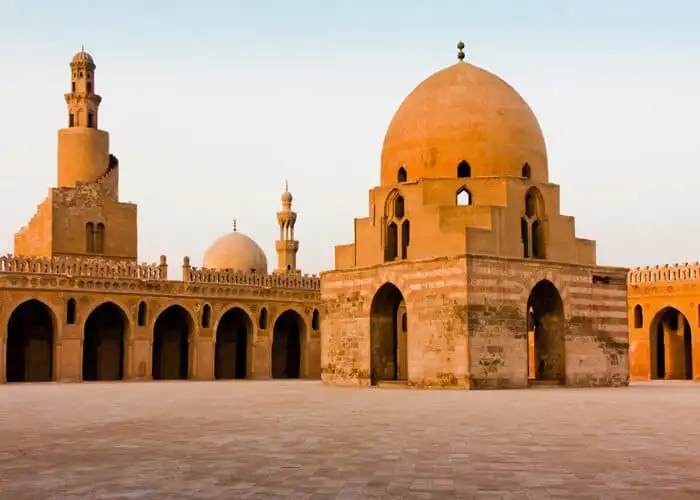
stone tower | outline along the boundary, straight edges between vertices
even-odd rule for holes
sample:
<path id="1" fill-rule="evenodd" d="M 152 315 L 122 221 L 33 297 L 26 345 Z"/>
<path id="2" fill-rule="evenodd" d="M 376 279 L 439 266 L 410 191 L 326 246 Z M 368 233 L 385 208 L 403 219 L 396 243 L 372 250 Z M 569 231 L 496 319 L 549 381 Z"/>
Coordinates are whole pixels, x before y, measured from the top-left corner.
<path id="1" fill-rule="evenodd" d="M 277 217 L 280 229 L 280 238 L 276 243 L 276 249 L 278 256 L 278 266 L 276 272 L 281 273 L 300 273 L 296 266 L 296 258 L 299 247 L 299 242 L 294 239 L 294 228 L 298 214 L 292 210 L 292 204 L 293 198 L 291 194 L 288 190 L 288 186 L 286 183 L 285 190 L 281 197 L 282 210 L 277 213 Z"/>
<path id="2" fill-rule="evenodd" d="M 98 257 L 104 259 L 137 261 L 137 208 L 135 204 L 118 202 L 118 177 L 119 163 L 116 157 L 109 152 L 109 133 L 98 129 L 98 113 L 101 97 L 95 93 L 95 64 L 91 55 L 81 49 L 70 61 L 71 89 L 65 95 L 68 111 L 68 127 L 58 130 L 58 142 L 57 187 L 50 189 L 48 197 L 37 207 L 37 212 L 27 224 L 15 236 L 15 254 L 28 257 L 50 257 L 59 256 L 82 257 Z"/>
<path id="3" fill-rule="evenodd" d="M 58 187 L 74 187 L 77 182 L 91 182 L 97 180 L 106 173 L 110 165 L 109 148 L 109 133 L 98 129 L 98 114 L 101 97 L 95 93 L 95 64 L 93 58 L 82 49 L 73 58 L 70 64 L 71 76 L 71 90 L 64 95 L 68 109 L 68 127 L 58 131 Z"/>

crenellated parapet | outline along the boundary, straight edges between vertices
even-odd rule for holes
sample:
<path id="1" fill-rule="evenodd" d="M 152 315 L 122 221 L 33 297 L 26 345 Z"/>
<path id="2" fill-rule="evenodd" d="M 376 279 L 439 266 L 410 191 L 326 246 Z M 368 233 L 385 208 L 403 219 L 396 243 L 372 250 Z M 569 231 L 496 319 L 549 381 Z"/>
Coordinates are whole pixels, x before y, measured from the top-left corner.
<path id="1" fill-rule="evenodd" d="M 0 274 L 28 274 L 118 278 L 133 279 L 147 281 L 158 281 L 167 280 L 167 266 L 163 258 L 160 264 L 150 263 L 137 264 L 130 261 L 118 261 L 99 258 L 61 257 L 44 258 L 40 257 L 27 257 L 8 255 L 0 256 Z"/>
<path id="2" fill-rule="evenodd" d="M 320 278 L 315 275 L 277 274 L 263 274 L 251 272 L 244 272 L 229 270 L 222 270 L 203 268 L 188 267 L 183 266 L 183 281 L 192 283 L 213 284 L 247 285 L 268 288 L 281 288 L 307 290 L 320 290 Z"/>
<path id="3" fill-rule="evenodd" d="M 647 284 L 670 283 L 696 281 L 700 281 L 700 262 L 690 263 L 685 262 L 681 264 L 649 266 L 630 269 L 627 282 L 631 285 Z"/>

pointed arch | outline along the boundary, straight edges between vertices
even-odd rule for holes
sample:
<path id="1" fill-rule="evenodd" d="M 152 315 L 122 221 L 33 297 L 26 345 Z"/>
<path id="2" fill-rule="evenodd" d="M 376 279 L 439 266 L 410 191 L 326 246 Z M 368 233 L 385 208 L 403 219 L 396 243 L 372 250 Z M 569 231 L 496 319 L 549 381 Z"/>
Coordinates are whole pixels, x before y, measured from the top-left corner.
<path id="1" fill-rule="evenodd" d="M 215 364 L 215 379 L 245 379 L 251 371 L 249 363 L 251 358 L 250 354 L 252 347 L 254 321 L 249 314 L 241 308 L 235 306 L 225 311 L 216 327 Z"/>
<path id="2" fill-rule="evenodd" d="M 401 166 L 398 171 L 397 176 L 397 182 L 399 183 L 403 183 L 407 181 L 407 172 L 403 165 Z"/>
<path id="3" fill-rule="evenodd" d="M 555 285 L 550 281 L 545 279 L 538 282 L 531 291 L 526 308 L 528 312 L 528 323 L 532 323 L 534 349 L 532 353 L 534 360 L 528 359 L 528 367 L 534 364 L 534 378 L 538 380 L 545 380 L 565 382 L 566 378 L 566 325 L 564 319 L 564 305 L 560 294 Z M 528 344 L 528 353 L 531 353 Z M 529 345 L 529 333 L 527 337 Z"/>
<path id="4" fill-rule="evenodd" d="M 531 177 L 531 169 L 530 164 L 526 162 L 523 166 L 521 172 L 521 176 L 526 179 L 530 179 Z"/>
<path id="5" fill-rule="evenodd" d="M 152 378 L 156 380 L 161 379 L 187 379 L 189 374 L 189 348 L 190 336 L 194 330 L 195 322 L 189 311 L 184 307 L 178 304 L 174 304 L 161 311 L 155 320 L 153 331 L 152 366 Z"/>
<path id="6" fill-rule="evenodd" d="M 471 176 L 471 167 L 469 163 L 464 160 L 463 160 L 458 164 L 457 169 L 457 177 L 460 178 L 470 178 Z"/>
<path id="7" fill-rule="evenodd" d="M 402 219 L 405 214 L 405 202 L 403 196 L 400 195 L 395 198 L 394 204 L 394 216 L 398 219 Z"/>
<path id="8" fill-rule="evenodd" d="M 542 196 L 540 192 L 537 188 L 533 186 L 528 189 L 526 193 L 525 200 L 525 212 L 528 217 L 543 217 L 545 212 L 544 207 L 544 201 Z"/>
<path id="9" fill-rule="evenodd" d="M 458 190 L 456 194 L 456 202 L 457 206 L 470 206 L 472 203 L 472 196 L 470 192 L 465 186 L 461 186 Z"/>
<path id="10" fill-rule="evenodd" d="M 406 343 L 408 321 L 406 315 L 405 299 L 402 293 L 393 283 L 387 282 L 378 289 L 373 298 L 370 308 L 370 367 L 372 384 L 387 380 L 405 380 L 407 376 L 407 341 Z M 403 328 L 405 323 L 406 329 Z"/>
<path id="11" fill-rule="evenodd" d="M 128 317 L 122 308 L 113 302 L 104 302 L 91 311 L 85 322 L 83 349 L 82 376 L 84 381 L 109 380 L 121 380 L 124 375 L 125 346 L 127 337 Z"/>
<path id="12" fill-rule="evenodd" d="M 6 382 L 27 382 L 50 381 L 54 379 L 54 353 L 56 330 L 56 315 L 49 305 L 38 299 L 31 299 L 17 305 L 10 315 L 7 325 L 6 350 Z"/>

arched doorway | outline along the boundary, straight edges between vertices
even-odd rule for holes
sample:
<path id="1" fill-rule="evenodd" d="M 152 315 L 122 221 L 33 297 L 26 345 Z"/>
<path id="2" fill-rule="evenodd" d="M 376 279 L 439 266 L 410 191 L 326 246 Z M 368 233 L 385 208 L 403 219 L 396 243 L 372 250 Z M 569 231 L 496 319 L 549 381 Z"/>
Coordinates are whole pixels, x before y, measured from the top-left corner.
<path id="1" fill-rule="evenodd" d="M 385 283 L 376 293 L 371 305 L 370 317 L 371 379 L 372 383 L 390 380 L 407 380 L 408 376 L 407 336 L 408 322 L 404 297 L 396 286 L 390 283 Z"/>
<path id="2" fill-rule="evenodd" d="M 55 316 L 48 306 L 40 301 L 33 299 L 20 304 L 12 313 L 8 323 L 8 333 L 6 350 L 6 382 L 30 382 L 49 381 L 53 379 L 54 333 Z"/>
<path id="3" fill-rule="evenodd" d="M 172 379 L 187 379 L 189 363 L 189 339 L 193 324 L 192 316 L 181 306 L 173 305 L 164 310 L 158 317 L 154 326 L 153 356 L 152 367 L 152 376 L 153 380 Z"/>
<path id="4" fill-rule="evenodd" d="M 235 307 L 225 312 L 221 318 L 217 327 L 216 334 L 215 359 L 215 379 L 242 379 L 246 378 L 248 370 L 247 356 L 249 343 L 249 336 L 253 333 L 253 326 L 250 318 L 241 308 Z"/>
<path id="5" fill-rule="evenodd" d="M 692 370 L 693 366 L 692 357 L 692 343 L 691 328 L 688 320 L 681 312 L 672 307 L 666 307 L 657 313 L 650 326 L 651 379 L 691 380 L 693 375 Z"/>
<path id="6" fill-rule="evenodd" d="M 302 356 L 304 325 L 303 319 L 295 310 L 287 310 L 279 316 L 275 322 L 273 330 L 272 355 L 272 378 L 300 378 L 302 373 Z"/>
<path id="7" fill-rule="evenodd" d="M 85 324 L 83 348 L 83 380 L 87 381 L 102 380 L 119 380 L 123 378 L 124 368 L 124 358 L 127 321 L 124 313 L 120 307 L 111 302 L 106 302 L 94 309 L 88 317 Z"/>
<path id="8" fill-rule="evenodd" d="M 547 280 L 542 280 L 532 289 L 527 304 L 528 354 L 528 366 L 529 378 L 536 380 L 566 382 L 566 325 L 564 319 L 564 311 L 562 299 L 554 284 Z"/>

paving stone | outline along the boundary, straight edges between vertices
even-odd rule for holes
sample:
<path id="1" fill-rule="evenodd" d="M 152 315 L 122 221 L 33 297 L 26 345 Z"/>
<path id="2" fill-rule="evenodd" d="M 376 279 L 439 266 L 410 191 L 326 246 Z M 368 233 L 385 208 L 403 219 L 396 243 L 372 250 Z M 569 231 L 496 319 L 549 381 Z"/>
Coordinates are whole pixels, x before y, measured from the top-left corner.
<path id="1" fill-rule="evenodd" d="M 0 385 L 0 499 L 167 499 L 190 498 L 223 499 L 483 499 L 687 499 L 700 499 L 700 425 L 700 385 L 689 382 L 634 383 L 626 389 L 544 389 L 476 392 L 378 389 L 338 389 L 307 381 L 231 382 L 169 382 Z"/>

